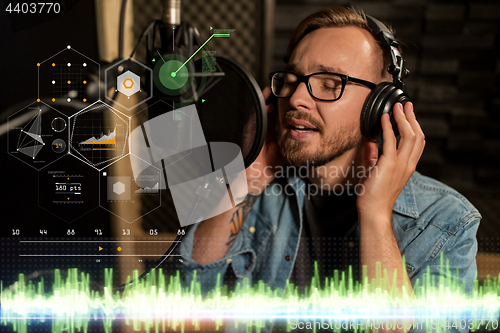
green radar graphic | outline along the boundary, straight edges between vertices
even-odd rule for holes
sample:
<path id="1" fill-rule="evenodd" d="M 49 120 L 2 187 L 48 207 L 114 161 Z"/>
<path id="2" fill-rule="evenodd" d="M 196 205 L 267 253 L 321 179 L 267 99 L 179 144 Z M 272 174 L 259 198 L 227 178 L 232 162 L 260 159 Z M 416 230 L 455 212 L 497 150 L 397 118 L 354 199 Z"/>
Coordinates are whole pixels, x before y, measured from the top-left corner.
<path id="1" fill-rule="evenodd" d="M 188 58 L 180 54 L 175 53 L 163 55 L 158 52 L 159 58 L 152 59 L 155 64 L 153 77 L 155 85 L 159 90 L 169 96 L 178 97 L 180 104 L 175 106 L 180 107 L 188 105 L 198 101 L 199 97 L 205 88 L 208 77 L 219 77 L 225 74 L 221 72 L 217 73 L 217 69 L 215 51 L 204 50 L 202 58 L 195 61 L 191 61 L 195 56 L 212 38 L 217 37 L 227 38 L 230 37 L 230 33 L 214 33 Z M 208 80 L 210 88 L 213 82 L 209 80 Z M 197 73 L 195 68 L 202 71 Z"/>
<path id="2" fill-rule="evenodd" d="M 195 79 L 194 75 L 195 71 L 193 63 L 183 56 L 178 54 L 170 54 L 162 56 L 159 53 L 159 58 L 156 62 L 153 75 L 154 83 L 159 90 L 169 96 L 174 96 L 172 97 L 183 95 L 182 104 L 192 104 L 194 101 L 194 96 L 199 96 L 205 86 L 206 78 Z M 195 87 L 197 91 L 193 91 Z"/>
<path id="3" fill-rule="evenodd" d="M 161 65 L 159 72 L 159 79 L 163 86 L 171 90 L 179 90 L 185 86 L 189 79 L 189 71 L 185 66 L 181 67 L 183 63 L 177 60 L 169 60 Z M 180 68 L 178 74 L 175 72 Z"/>

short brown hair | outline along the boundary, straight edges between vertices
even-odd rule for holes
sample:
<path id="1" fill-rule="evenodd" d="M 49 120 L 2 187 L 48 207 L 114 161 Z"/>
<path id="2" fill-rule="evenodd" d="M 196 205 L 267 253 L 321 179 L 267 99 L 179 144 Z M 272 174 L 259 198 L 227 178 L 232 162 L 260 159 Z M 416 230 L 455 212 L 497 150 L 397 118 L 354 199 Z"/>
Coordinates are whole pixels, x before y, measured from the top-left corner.
<path id="1" fill-rule="evenodd" d="M 318 29 L 323 28 L 335 27 L 356 26 L 366 30 L 374 37 L 380 50 L 380 54 L 383 59 L 382 67 L 377 70 L 380 74 L 383 81 L 392 81 L 392 76 L 387 72 L 387 68 L 391 63 L 389 51 L 382 46 L 369 26 L 365 15 L 362 10 L 357 10 L 351 7 L 338 5 L 335 5 L 321 9 L 310 15 L 301 21 L 294 31 L 290 39 L 284 60 L 287 64 L 293 51 L 302 38 L 311 32 Z M 394 33 L 391 27 L 386 25 L 391 33 Z"/>

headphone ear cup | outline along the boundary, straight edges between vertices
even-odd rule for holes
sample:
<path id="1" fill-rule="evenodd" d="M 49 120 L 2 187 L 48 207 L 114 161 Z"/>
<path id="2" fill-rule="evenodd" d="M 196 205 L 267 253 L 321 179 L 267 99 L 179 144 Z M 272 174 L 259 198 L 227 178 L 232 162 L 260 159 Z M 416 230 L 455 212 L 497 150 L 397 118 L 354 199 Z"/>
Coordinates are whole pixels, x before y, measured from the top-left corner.
<path id="1" fill-rule="evenodd" d="M 410 100 L 408 94 L 404 92 L 394 84 L 390 82 L 382 82 L 374 88 L 365 101 L 361 114 L 361 131 L 364 136 L 370 140 L 375 141 L 381 144 L 383 140 L 382 136 L 381 119 L 382 114 L 387 113 L 390 115 L 393 128 L 396 137 L 399 137 L 399 132 L 393 116 L 393 106 L 400 101 L 403 105 Z"/>

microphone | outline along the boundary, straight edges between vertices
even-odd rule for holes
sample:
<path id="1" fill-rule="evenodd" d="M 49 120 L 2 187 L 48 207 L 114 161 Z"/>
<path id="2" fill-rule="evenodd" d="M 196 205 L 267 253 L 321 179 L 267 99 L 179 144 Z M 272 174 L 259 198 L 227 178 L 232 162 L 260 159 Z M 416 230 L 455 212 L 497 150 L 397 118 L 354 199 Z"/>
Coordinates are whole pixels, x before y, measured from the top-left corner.
<path id="1" fill-rule="evenodd" d="M 181 23 L 181 0 L 163 0 L 163 11 L 162 20 L 164 24 L 174 26 L 179 26 Z"/>

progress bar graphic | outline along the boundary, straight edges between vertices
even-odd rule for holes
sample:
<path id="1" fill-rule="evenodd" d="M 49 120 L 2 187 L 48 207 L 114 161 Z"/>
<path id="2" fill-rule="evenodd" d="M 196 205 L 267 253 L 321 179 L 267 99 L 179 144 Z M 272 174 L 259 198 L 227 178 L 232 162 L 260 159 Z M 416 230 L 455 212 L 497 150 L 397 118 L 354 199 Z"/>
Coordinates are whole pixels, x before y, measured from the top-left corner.
<path id="1" fill-rule="evenodd" d="M 29 241 L 19 241 L 20 246 L 28 250 L 27 253 L 19 254 L 18 257 L 101 257 L 163 257 L 163 253 L 158 254 L 144 253 L 134 253 L 136 250 L 134 243 L 145 244 L 166 244 L 179 243 L 182 241 L 170 240 L 158 240 L 152 241 L 130 240 L 126 241 L 98 240 L 87 241 L 79 240 L 56 241 L 44 240 L 31 240 Z M 33 253 L 26 247 L 35 244 L 41 244 L 41 243 L 58 245 L 63 244 L 70 244 L 74 245 L 70 252 L 74 253 L 63 253 L 59 254 L 47 253 Z M 108 254 L 102 253 L 103 250 L 110 251 L 117 251 L 123 253 L 113 254 Z M 47 246 L 47 250 L 42 252 L 52 252 L 55 248 Z M 77 245 L 79 243 L 85 244 L 85 249 L 81 249 Z M 95 247 L 90 247 L 88 246 L 94 242 Z M 179 256 L 181 255 L 174 254 L 171 256 Z"/>

